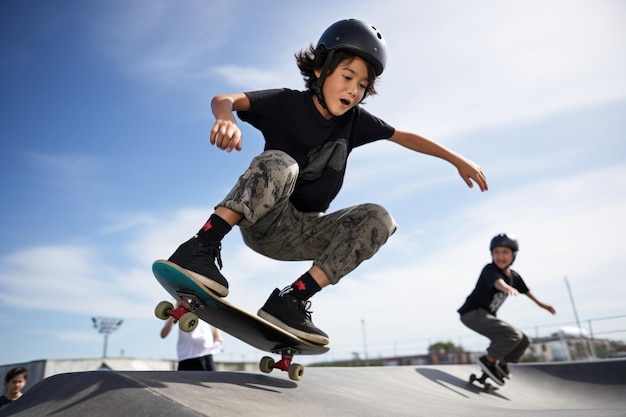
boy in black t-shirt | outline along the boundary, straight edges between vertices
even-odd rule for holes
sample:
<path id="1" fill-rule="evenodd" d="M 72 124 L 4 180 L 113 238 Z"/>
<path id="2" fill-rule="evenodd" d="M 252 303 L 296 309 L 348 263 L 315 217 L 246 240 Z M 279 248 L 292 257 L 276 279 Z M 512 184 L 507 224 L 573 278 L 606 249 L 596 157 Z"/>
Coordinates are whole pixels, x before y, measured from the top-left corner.
<path id="1" fill-rule="evenodd" d="M 5 394 L 0 397 L 0 409 L 1 409 L 19 398 L 24 394 L 22 392 L 27 382 L 28 372 L 24 367 L 14 367 L 8 371 L 4 378 Z"/>
<path id="2" fill-rule="evenodd" d="M 527 295 L 531 299 L 539 306 L 553 314 L 557 313 L 553 307 L 540 301 L 532 294 L 519 274 L 510 268 L 519 249 L 518 241 L 513 237 L 505 234 L 499 234 L 491 240 L 490 247 L 492 262 L 484 267 L 477 282 L 476 286 L 463 305 L 458 311 L 462 322 L 469 328 L 490 339 L 491 343 L 487 350 L 487 355 L 482 356 L 479 360 L 479 365 L 497 384 L 504 385 L 503 377 L 510 378 L 508 363 L 517 363 L 530 343 L 529 338 L 520 330 L 501 320 L 496 317 L 497 311 L 504 302 L 508 296 L 515 296 L 519 293 Z"/>
<path id="3" fill-rule="evenodd" d="M 328 344 L 328 335 L 312 324 L 309 298 L 328 284 L 335 284 L 364 261 L 372 257 L 396 230 L 395 221 L 384 208 L 376 204 L 362 204 L 331 213 L 325 213 L 342 186 L 348 156 L 353 148 L 385 138 L 414 151 L 443 159 L 453 164 L 469 187 L 475 182 L 483 192 L 488 189 L 486 178 L 480 167 L 473 162 L 432 141 L 412 133 L 397 130 L 368 112 L 359 105 L 366 96 L 375 94 L 375 80 L 384 70 L 386 59 L 386 41 L 378 30 L 365 22 L 350 19 L 336 22 L 324 31 L 317 44 L 297 54 L 296 59 L 307 89 L 303 91 L 281 89 L 222 95 L 213 97 L 211 107 L 216 120 L 210 134 L 210 143 L 227 152 L 242 149 L 242 135 L 233 114 L 260 130 L 265 141 L 265 151 L 257 156 L 197 234 L 179 247 L 169 260 L 187 270 L 218 295 L 228 295 L 228 282 L 221 272 L 221 240 L 237 224 L 247 246 L 260 253 L 276 260 L 313 260 L 312 268 L 282 290 L 275 290 L 257 314 L 283 329 L 316 343 Z"/>

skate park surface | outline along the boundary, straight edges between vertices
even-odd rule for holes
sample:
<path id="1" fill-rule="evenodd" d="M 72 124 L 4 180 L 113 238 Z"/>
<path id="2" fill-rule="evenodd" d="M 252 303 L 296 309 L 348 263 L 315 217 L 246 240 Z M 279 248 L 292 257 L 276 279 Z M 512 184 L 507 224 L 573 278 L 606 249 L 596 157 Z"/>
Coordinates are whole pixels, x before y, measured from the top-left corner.
<path id="1" fill-rule="evenodd" d="M 477 365 L 424 365 L 388 367 L 306 367 L 303 380 L 295 382 L 289 379 L 286 372 L 275 371 L 269 375 L 257 372 L 105 371 L 95 371 L 60 374 L 42 380 L 25 393 L 21 399 L 0 411 L 0 416 L 134 416 L 175 416 L 179 417 L 218 416 L 432 416 L 440 417 L 494 416 L 626 416 L 626 359 L 604 359 L 606 360 L 512 365 L 512 379 L 493 393 L 486 392 L 468 382 L 469 374 L 480 372 Z"/>

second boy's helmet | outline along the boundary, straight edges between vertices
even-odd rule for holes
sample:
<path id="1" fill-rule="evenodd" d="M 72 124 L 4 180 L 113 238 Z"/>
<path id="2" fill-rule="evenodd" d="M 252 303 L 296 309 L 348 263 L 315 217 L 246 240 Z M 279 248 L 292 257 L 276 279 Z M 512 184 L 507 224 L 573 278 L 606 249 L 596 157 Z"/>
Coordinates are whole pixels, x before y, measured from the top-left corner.
<path id="1" fill-rule="evenodd" d="M 517 240 L 514 236 L 505 234 L 506 233 L 502 233 L 492 238 L 490 245 L 490 251 L 493 251 L 494 248 L 498 246 L 502 246 L 510 248 L 516 255 L 519 249 L 519 245 Z"/>

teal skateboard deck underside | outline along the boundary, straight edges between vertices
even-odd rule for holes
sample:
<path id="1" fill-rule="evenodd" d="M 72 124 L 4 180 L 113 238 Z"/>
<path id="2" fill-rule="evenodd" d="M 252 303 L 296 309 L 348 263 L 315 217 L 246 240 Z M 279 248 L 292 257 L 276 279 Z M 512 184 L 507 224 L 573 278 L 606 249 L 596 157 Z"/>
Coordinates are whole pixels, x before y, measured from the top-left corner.
<path id="1" fill-rule="evenodd" d="M 194 307 L 194 313 L 203 320 L 223 331 L 258 349 L 269 352 L 278 352 L 285 349 L 291 349 L 300 354 L 309 355 L 323 354 L 329 350 L 329 345 L 318 345 L 298 337 L 287 332 L 259 317 L 239 308 L 211 292 L 193 278 L 185 273 L 183 269 L 168 261 L 158 260 L 153 263 L 152 269 L 156 278 L 163 288 L 178 301 L 186 301 Z"/>

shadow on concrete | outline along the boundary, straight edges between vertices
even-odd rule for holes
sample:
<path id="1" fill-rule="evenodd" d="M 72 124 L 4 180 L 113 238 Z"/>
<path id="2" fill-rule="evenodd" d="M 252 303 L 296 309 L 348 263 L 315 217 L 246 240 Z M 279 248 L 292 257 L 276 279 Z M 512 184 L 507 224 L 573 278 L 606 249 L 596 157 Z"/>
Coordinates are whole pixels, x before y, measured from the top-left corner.
<path id="1" fill-rule="evenodd" d="M 419 368 L 415 370 L 423 376 L 443 387 L 451 391 L 466 398 L 470 398 L 468 393 L 476 395 L 479 394 L 493 395 L 504 400 L 510 400 L 510 399 L 501 394 L 498 390 L 487 392 L 482 388 L 469 382 L 469 373 L 468 375 L 468 379 L 464 380 L 437 368 Z"/>

